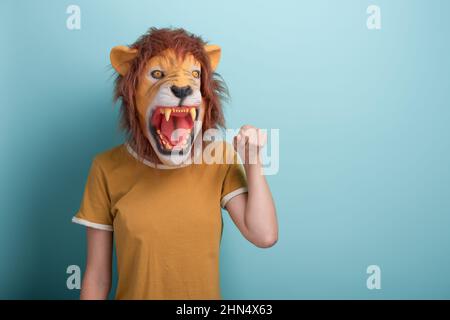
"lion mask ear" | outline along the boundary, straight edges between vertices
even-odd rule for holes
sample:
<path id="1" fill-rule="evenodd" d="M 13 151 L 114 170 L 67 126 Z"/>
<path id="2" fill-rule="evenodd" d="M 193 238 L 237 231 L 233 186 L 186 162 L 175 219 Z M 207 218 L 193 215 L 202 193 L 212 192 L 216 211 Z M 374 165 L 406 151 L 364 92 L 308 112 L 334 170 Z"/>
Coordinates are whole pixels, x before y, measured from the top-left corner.
<path id="1" fill-rule="evenodd" d="M 136 57 L 138 53 L 138 49 L 133 49 L 126 46 L 117 46 L 111 49 L 110 56 L 110 60 L 113 67 L 120 75 L 124 76 L 128 71 L 130 67 L 131 61 Z"/>
<path id="2" fill-rule="evenodd" d="M 221 55 L 221 48 L 217 45 L 205 45 L 205 47 L 204 47 L 206 52 L 209 57 L 212 69 L 214 70 L 212 71 L 216 70 L 217 67 L 219 63 Z"/>

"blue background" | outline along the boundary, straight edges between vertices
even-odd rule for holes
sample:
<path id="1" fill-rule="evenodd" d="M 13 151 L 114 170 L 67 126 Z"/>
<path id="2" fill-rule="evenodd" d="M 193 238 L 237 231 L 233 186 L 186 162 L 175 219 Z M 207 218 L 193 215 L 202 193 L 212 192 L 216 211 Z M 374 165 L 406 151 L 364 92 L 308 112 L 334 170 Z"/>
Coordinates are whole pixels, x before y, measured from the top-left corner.
<path id="1" fill-rule="evenodd" d="M 233 99 L 225 108 L 229 127 L 235 128 L 247 123 L 264 128 L 280 128 L 280 172 L 269 179 L 278 208 L 280 231 L 279 243 L 271 249 L 259 249 L 244 240 L 226 213 L 221 255 L 221 279 L 224 298 L 272 298 L 276 299 L 329 298 L 335 299 L 450 298 L 450 123 L 449 1 L 349 1 L 180 1 L 171 0 L 157 1 L 22 1 L 2 0 L 0 6 L 1 49 L 0 54 L 0 144 L 0 298 L 78 298 L 79 291 L 66 289 L 66 266 L 74 264 L 85 267 L 85 229 L 69 222 L 79 205 L 91 160 L 95 154 L 121 143 L 122 137 L 117 125 L 118 111 L 112 104 L 112 73 L 109 67 L 109 49 L 118 44 L 130 44 L 150 27 L 181 26 L 223 47 L 223 56 L 218 70 L 227 82 Z M 366 9 L 370 3 L 381 6 L 382 30 L 368 30 Z M 68 31 L 66 9 L 71 3 L 81 6 L 81 30 Z M 372 264 L 380 265 L 382 290 L 368 290 L 366 268 Z"/>

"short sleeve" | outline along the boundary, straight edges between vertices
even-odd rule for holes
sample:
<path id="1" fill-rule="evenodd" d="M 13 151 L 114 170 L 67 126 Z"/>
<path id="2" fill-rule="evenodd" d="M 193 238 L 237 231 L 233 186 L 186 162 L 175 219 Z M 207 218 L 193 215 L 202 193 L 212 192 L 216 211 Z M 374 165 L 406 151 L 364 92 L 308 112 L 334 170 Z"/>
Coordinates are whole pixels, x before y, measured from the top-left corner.
<path id="1" fill-rule="evenodd" d="M 90 170 L 85 187 L 83 196 L 80 208 L 76 215 L 72 218 L 72 222 L 80 224 L 89 227 L 102 230 L 113 231 L 113 220 L 110 208 L 110 200 L 105 176 L 103 171 L 98 162 L 95 158 L 92 164 Z"/>
<path id="2" fill-rule="evenodd" d="M 220 205 L 224 209 L 229 200 L 238 195 L 248 192 L 246 175 L 244 169 L 242 165 L 239 161 L 236 152 L 233 155 L 234 162 L 230 164 L 228 164 L 228 168 L 224 179 L 222 187 L 221 200 Z"/>

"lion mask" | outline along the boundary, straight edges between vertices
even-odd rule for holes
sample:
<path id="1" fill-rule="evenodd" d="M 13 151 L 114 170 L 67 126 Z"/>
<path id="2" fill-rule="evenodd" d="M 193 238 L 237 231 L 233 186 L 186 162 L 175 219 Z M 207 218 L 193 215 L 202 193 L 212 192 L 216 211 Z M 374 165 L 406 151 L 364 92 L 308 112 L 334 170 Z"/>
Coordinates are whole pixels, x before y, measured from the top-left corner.
<path id="1" fill-rule="evenodd" d="M 202 39 L 191 34 L 182 29 L 149 29 L 151 30 L 131 46 L 115 46 L 110 53 L 111 64 L 118 74 L 116 82 L 116 99 L 121 99 L 122 125 L 128 133 L 129 143 L 141 157 L 167 165 L 177 165 L 187 160 L 195 140 L 203 130 L 224 125 L 223 115 L 220 103 L 220 98 L 226 90 L 222 82 L 216 78 L 215 70 L 220 60 L 221 48 L 215 45 L 207 45 Z"/>

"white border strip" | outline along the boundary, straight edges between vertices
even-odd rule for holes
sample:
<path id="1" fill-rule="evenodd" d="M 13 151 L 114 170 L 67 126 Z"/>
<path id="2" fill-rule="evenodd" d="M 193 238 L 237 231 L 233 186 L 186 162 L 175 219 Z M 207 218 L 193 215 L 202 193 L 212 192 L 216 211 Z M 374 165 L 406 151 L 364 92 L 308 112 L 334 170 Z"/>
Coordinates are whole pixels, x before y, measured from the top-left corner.
<path id="1" fill-rule="evenodd" d="M 175 169 L 185 167 L 191 164 L 190 162 L 186 162 L 181 164 L 177 166 L 172 166 L 161 164 L 156 164 L 153 162 L 149 161 L 145 159 L 139 159 L 138 155 L 131 146 L 127 143 L 125 143 L 126 148 L 129 153 L 137 160 L 150 167 L 158 169 L 166 169 L 164 170 Z"/>
<path id="2" fill-rule="evenodd" d="M 240 194 L 248 192 L 248 188 L 246 187 L 241 187 L 229 193 L 222 197 L 220 204 L 222 208 L 226 208 L 225 207 L 229 200 L 230 200 L 234 197 Z"/>
<path id="3" fill-rule="evenodd" d="M 96 229 L 107 231 L 113 231 L 113 227 L 110 225 L 101 224 L 95 223 L 82 219 L 75 217 L 73 217 L 72 220 L 73 223 L 75 223 L 89 227 Z"/>

